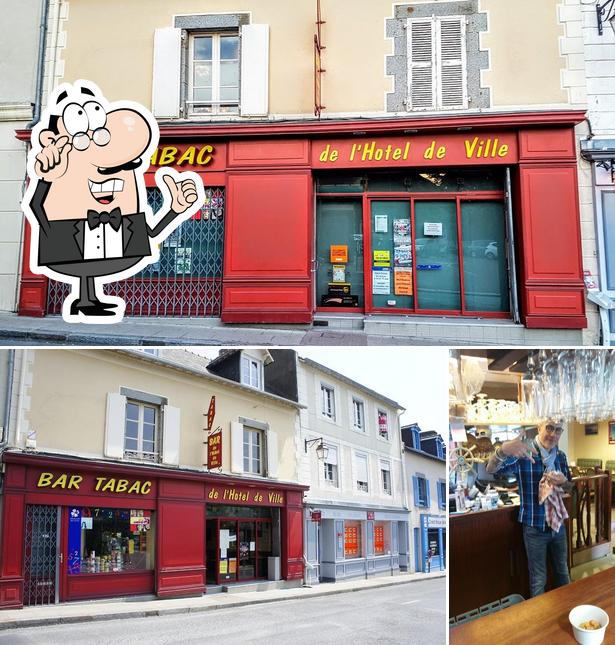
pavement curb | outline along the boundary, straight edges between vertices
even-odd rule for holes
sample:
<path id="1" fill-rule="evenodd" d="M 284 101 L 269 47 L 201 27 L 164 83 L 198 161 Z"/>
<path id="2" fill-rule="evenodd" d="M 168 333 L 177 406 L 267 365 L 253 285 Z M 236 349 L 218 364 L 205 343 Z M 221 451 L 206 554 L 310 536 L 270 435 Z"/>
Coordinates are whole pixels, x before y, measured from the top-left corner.
<path id="1" fill-rule="evenodd" d="M 241 600 L 225 603 L 220 603 L 208 605 L 139 610 L 102 614 L 98 615 L 62 616 L 43 618 L 35 618 L 0 622 L 0 632 L 12 629 L 38 627 L 52 625 L 100 622 L 113 620 L 194 613 L 198 613 L 245 606 L 278 602 L 288 602 L 294 600 L 302 600 L 340 594 L 357 592 L 419 582 L 446 577 L 446 572 L 439 574 L 432 574 L 427 577 L 384 582 L 366 587 L 357 587 L 346 589 L 333 589 L 320 591 L 304 596 L 293 595 L 288 597 Z"/>

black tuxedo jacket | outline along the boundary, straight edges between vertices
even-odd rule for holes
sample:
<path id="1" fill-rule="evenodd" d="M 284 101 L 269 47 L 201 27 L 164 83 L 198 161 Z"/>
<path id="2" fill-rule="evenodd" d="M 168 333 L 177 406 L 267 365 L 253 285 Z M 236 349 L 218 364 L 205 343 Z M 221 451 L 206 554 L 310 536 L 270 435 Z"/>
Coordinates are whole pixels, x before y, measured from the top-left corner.
<path id="1" fill-rule="evenodd" d="M 38 262 L 39 266 L 85 261 L 83 257 L 86 219 L 77 219 L 48 221 L 44 207 L 44 201 L 50 186 L 49 182 L 39 181 L 30 206 L 40 226 Z M 122 219 L 123 245 L 123 258 L 138 258 L 151 255 L 150 237 L 155 237 L 179 215 L 171 209 L 156 225 L 153 229 L 148 225 L 144 213 L 123 214 Z"/>

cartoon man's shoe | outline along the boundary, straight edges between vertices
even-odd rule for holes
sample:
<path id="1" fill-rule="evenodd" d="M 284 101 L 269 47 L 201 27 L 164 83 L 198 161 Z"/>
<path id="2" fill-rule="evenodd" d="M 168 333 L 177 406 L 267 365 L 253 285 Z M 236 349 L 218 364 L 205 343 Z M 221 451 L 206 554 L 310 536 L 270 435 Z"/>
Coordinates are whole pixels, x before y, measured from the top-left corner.
<path id="1" fill-rule="evenodd" d="M 78 305 L 72 302 L 70 312 L 73 317 L 80 313 L 86 316 L 114 316 L 117 314 L 113 311 L 109 311 L 109 308 L 112 308 L 118 305 L 111 303 L 103 303 L 99 302 L 91 305 Z"/>

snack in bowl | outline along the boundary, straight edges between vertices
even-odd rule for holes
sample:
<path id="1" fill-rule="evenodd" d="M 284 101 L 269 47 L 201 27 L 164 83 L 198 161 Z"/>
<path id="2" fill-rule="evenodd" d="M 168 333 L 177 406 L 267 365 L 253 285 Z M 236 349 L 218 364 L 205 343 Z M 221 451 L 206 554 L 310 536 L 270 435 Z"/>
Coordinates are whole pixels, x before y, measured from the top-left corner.
<path id="1" fill-rule="evenodd" d="M 609 615 L 602 608 L 592 605 L 578 605 L 571 610 L 568 617 L 572 628 L 573 636 L 579 645 L 600 645 L 605 640 L 605 633 L 609 623 Z"/>

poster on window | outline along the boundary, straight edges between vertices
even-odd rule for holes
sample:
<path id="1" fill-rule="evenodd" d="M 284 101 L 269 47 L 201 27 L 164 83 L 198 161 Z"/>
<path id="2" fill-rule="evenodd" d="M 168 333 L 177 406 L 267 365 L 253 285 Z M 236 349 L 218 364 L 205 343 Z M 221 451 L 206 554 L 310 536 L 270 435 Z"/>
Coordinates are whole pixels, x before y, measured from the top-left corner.
<path id="1" fill-rule="evenodd" d="M 411 248 L 410 244 L 395 246 L 394 251 L 394 267 L 408 267 L 412 266 L 412 255 Z"/>
<path id="2" fill-rule="evenodd" d="M 400 296 L 413 296 L 413 274 L 411 269 L 403 268 L 395 268 L 394 273 L 394 294 Z"/>
<path id="3" fill-rule="evenodd" d="M 191 273 L 191 263 L 192 247 L 178 247 L 175 251 L 175 275 L 183 275 Z"/>
<path id="4" fill-rule="evenodd" d="M 345 276 L 346 278 L 345 269 L 345 265 L 332 265 L 332 282 L 337 283 L 341 283 L 345 282 Z"/>
<path id="5" fill-rule="evenodd" d="M 130 531 L 134 533 L 141 532 L 149 530 L 150 526 L 150 512 L 148 511 L 130 510 Z"/>
<path id="6" fill-rule="evenodd" d="M 389 295 L 391 291 L 390 269 L 383 267 L 372 267 L 372 293 L 375 295 Z"/>
<path id="7" fill-rule="evenodd" d="M 377 233 L 388 233 L 388 215 L 375 215 L 374 222 L 374 231 Z"/>
<path id="8" fill-rule="evenodd" d="M 405 244 L 410 242 L 410 221 L 407 219 L 393 219 L 393 228 L 394 242 L 398 239 L 400 244 Z"/>

